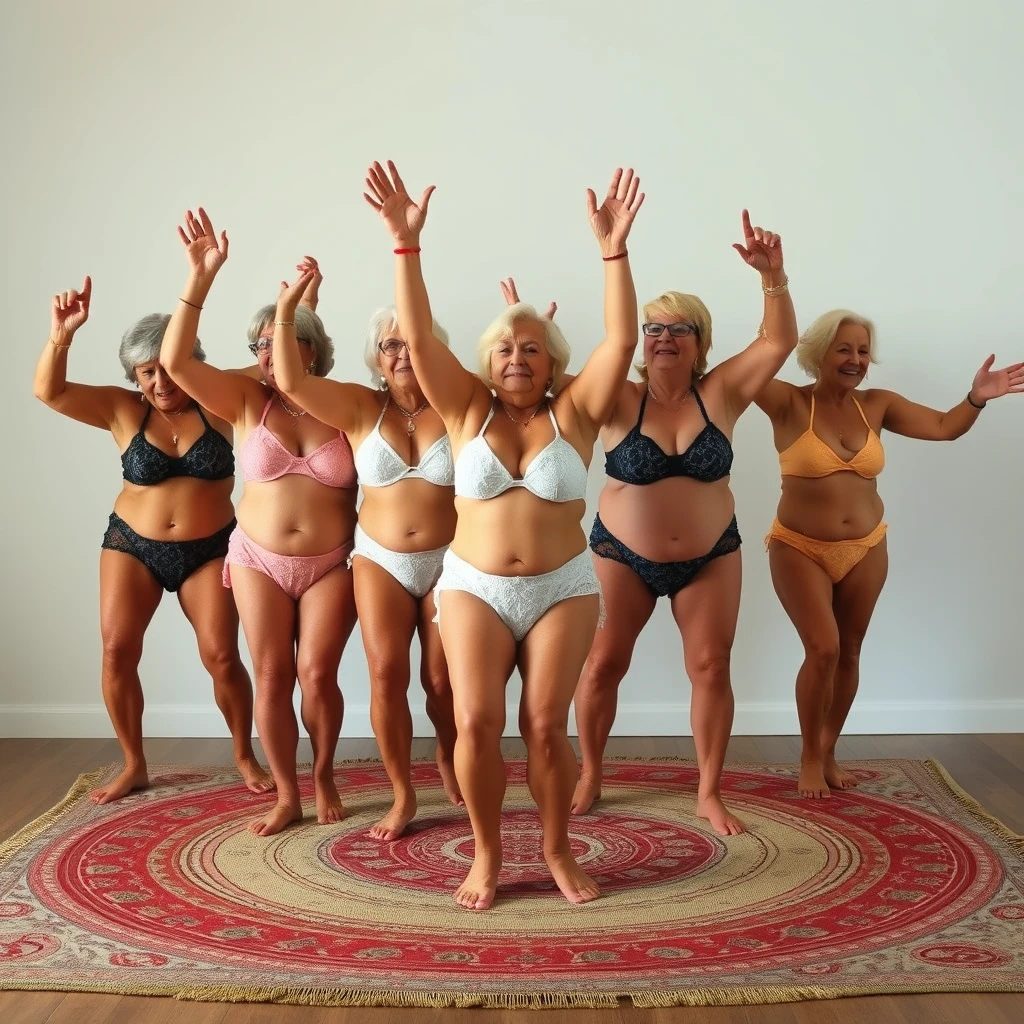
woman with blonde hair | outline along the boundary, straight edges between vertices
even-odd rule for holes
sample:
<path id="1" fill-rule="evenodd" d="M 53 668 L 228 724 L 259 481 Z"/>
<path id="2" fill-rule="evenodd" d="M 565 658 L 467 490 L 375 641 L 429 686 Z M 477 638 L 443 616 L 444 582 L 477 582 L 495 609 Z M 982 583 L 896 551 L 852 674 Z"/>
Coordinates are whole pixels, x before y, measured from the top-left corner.
<path id="1" fill-rule="evenodd" d="M 572 802 L 572 814 L 586 814 L 600 795 L 604 749 L 615 718 L 619 683 L 627 673 L 638 637 L 661 597 L 667 597 L 682 639 L 685 669 L 692 686 L 690 717 L 700 775 L 696 809 L 721 836 L 739 833 L 744 826 L 723 804 L 720 783 L 735 710 L 729 663 L 739 611 L 741 581 L 740 538 L 729 481 L 733 457 L 731 436 L 739 416 L 784 363 L 797 343 L 797 325 L 784 267 L 780 235 L 751 225 L 746 209 L 742 216 L 744 243 L 733 246 L 760 276 L 764 299 L 763 321 L 756 338 L 747 348 L 708 371 L 712 317 L 699 297 L 670 290 L 644 306 L 642 381 L 626 383 L 601 434 L 607 477 L 589 540 L 608 611 L 607 620 L 597 632 L 574 698 L 582 759 L 581 775 Z"/>
<path id="2" fill-rule="evenodd" d="M 922 440 L 954 440 L 972 427 L 988 401 L 1024 389 L 1024 362 L 993 371 L 994 354 L 985 359 L 964 399 L 946 413 L 916 404 L 894 392 L 877 389 L 859 390 L 876 355 L 876 331 L 870 320 L 850 310 L 838 309 L 821 315 L 805 332 L 797 348 L 797 363 L 814 382 L 800 387 L 773 379 L 754 400 L 771 420 L 783 481 L 777 516 L 765 540 L 774 588 L 804 647 L 805 656 L 796 680 L 796 698 L 802 741 L 798 790 L 804 798 L 828 798 L 831 787 L 843 789 L 856 785 L 856 776 L 838 766 L 834 750 L 858 689 L 860 648 L 888 571 L 886 525 L 876 483 L 885 461 L 880 435 L 883 430 Z"/>
<path id="3" fill-rule="evenodd" d="M 396 306 L 418 382 L 444 422 L 455 453 L 456 531 L 434 593 L 452 685 L 457 729 L 454 766 L 472 825 L 475 847 L 473 865 L 454 898 L 461 907 L 483 911 L 494 901 L 502 859 L 500 820 L 506 782 L 500 744 L 505 721 L 505 687 L 516 666 L 523 680 L 519 725 L 527 747 L 527 780 L 541 816 L 544 858 L 562 895 L 575 904 L 595 899 L 599 888 L 577 862 L 570 848 L 567 822 L 577 767 L 566 729 L 573 692 L 600 616 L 600 588 L 582 529 L 589 463 L 599 430 L 624 383 L 637 338 L 635 293 L 625 245 L 633 219 L 644 198 L 632 171 L 617 171 L 601 207 L 588 189 L 589 217 L 604 259 L 606 336 L 571 383 L 559 389 L 570 348 L 556 325 L 525 304 L 512 305 L 486 330 L 478 345 L 479 375 L 468 372 L 432 332 L 432 318 L 421 266 L 419 241 L 433 187 L 426 189 L 418 205 L 410 198 L 393 163 L 386 170 L 377 162 L 368 169 L 366 200 L 382 217 L 396 244 Z"/>

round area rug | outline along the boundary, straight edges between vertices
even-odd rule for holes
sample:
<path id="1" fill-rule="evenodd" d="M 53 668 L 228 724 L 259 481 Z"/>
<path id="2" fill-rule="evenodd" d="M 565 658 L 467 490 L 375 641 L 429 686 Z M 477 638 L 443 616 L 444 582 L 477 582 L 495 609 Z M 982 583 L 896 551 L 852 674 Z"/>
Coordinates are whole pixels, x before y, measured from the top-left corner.
<path id="1" fill-rule="evenodd" d="M 524 762 L 509 762 L 503 833 L 505 862 L 494 907 L 481 914 L 457 908 L 451 897 L 472 862 L 473 840 L 466 812 L 446 802 L 434 765 L 414 766 L 421 812 L 403 837 L 390 843 L 369 838 L 368 829 L 390 805 L 384 769 L 376 762 L 340 763 L 335 776 L 351 815 L 338 825 L 318 826 L 313 818 L 265 840 L 248 833 L 247 824 L 269 801 L 250 795 L 227 769 L 155 769 L 152 789 L 99 809 L 84 795 L 99 779 L 83 778 L 65 803 L 0 849 L 0 987 L 112 990 L 193 998 L 391 1005 L 610 1005 L 626 994 L 638 1005 L 770 1001 L 870 992 L 1024 990 L 1024 867 L 1021 841 L 985 815 L 932 764 L 890 761 L 855 764 L 861 787 L 815 803 L 798 798 L 790 768 L 732 766 L 725 775 L 726 800 L 749 830 L 725 840 L 694 815 L 697 774 L 691 762 L 611 761 L 594 813 L 571 820 L 573 854 L 602 888 L 599 900 L 571 906 L 556 889 L 542 860 L 540 822 L 526 788 Z"/>

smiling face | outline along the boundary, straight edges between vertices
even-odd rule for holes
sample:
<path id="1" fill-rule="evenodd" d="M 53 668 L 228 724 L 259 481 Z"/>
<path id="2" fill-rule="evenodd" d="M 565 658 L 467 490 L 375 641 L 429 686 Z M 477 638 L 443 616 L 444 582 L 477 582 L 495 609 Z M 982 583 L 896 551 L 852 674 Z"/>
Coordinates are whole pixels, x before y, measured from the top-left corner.
<path id="1" fill-rule="evenodd" d="M 862 325 L 850 322 L 843 322 L 839 327 L 832 343 L 826 351 L 821 363 L 819 380 L 846 389 L 853 389 L 859 386 L 866 376 L 871 358 L 869 331 Z"/>
<path id="2" fill-rule="evenodd" d="M 699 342 L 699 330 L 691 320 L 662 310 L 651 310 L 649 318 L 643 325 L 644 365 L 651 371 L 668 371 L 681 365 L 692 367 L 697 358 Z"/>
<path id="3" fill-rule="evenodd" d="M 514 323 L 511 336 L 503 339 L 492 349 L 489 362 L 490 375 L 496 390 L 526 401 L 540 401 L 553 377 L 554 362 L 547 348 L 547 337 L 544 325 L 534 320 L 524 319 Z"/>
<path id="4" fill-rule="evenodd" d="M 388 331 L 384 333 L 377 345 L 377 366 L 389 388 L 407 389 L 418 386 L 405 337 L 397 324 L 393 323 Z"/>
<path id="5" fill-rule="evenodd" d="M 175 384 L 157 360 L 135 365 L 135 378 L 145 399 L 159 410 L 169 414 L 185 408 L 191 401 L 190 397 Z"/>

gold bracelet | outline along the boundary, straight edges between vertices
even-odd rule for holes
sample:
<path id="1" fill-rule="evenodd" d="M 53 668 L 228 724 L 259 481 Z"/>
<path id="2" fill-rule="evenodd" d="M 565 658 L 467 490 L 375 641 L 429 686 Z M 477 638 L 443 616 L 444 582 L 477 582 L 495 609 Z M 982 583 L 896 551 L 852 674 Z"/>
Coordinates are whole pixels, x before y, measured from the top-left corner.
<path id="1" fill-rule="evenodd" d="M 67 350 L 71 347 L 71 343 L 69 342 L 61 344 L 55 341 L 51 338 L 49 338 L 49 344 L 54 348 L 60 351 Z"/>
<path id="2" fill-rule="evenodd" d="M 278 326 L 295 326 L 295 321 L 279 321 L 275 320 L 274 323 Z"/>
<path id="3" fill-rule="evenodd" d="M 766 297 L 776 297 L 784 293 L 788 290 L 789 278 L 785 275 L 783 280 L 780 284 L 773 286 L 766 286 L 762 283 L 762 289 Z"/>

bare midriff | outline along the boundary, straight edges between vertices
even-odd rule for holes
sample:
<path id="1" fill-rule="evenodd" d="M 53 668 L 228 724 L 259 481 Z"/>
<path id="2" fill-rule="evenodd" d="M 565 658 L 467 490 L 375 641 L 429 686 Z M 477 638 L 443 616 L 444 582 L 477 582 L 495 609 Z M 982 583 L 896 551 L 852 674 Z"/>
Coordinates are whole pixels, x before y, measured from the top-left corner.
<path id="1" fill-rule="evenodd" d="M 413 478 L 399 481 L 386 487 L 363 487 L 363 498 L 359 511 L 359 521 L 363 530 L 377 543 L 393 551 L 407 553 L 429 551 L 448 545 L 452 541 L 456 527 L 456 513 L 453 487 L 442 487 L 422 479 Z"/>
<path id="2" fill-rule="evenodd" d="M 230 523 L 234 515 L 232 502 L 233 478 L 215 481 L 206 481 L 188 477 L 168 479 L 158 484 L 141 486 L 125 482 L 112 510 L 134 531 L 142 537 L 159 541 L 180 541 L 200 539 L 213 535 Z"/>
<path id="3" fill-rule="evenodd" d="M 847 469 L 821 478 L 809 478 L 786 476 L 782 477 L 782 492 L 776 516 L 782 525 L 806 536 L 824 540 L 838 540 L 857 539 L 867 536 L 882 520 L 884 508 L 874 479 L 866 479 Z"/>
<path id="4" fill-rule="evenodd" d="M 238 526 L 257 544 L 277 554 L 307 556 L 327 553 L 351 542 L 356 520 L 356 488 L 342 488 L 326 486 L 307 476 L 296 474 L 288 474 L 270 482 L 247 482 L 237 509 Z"/>

